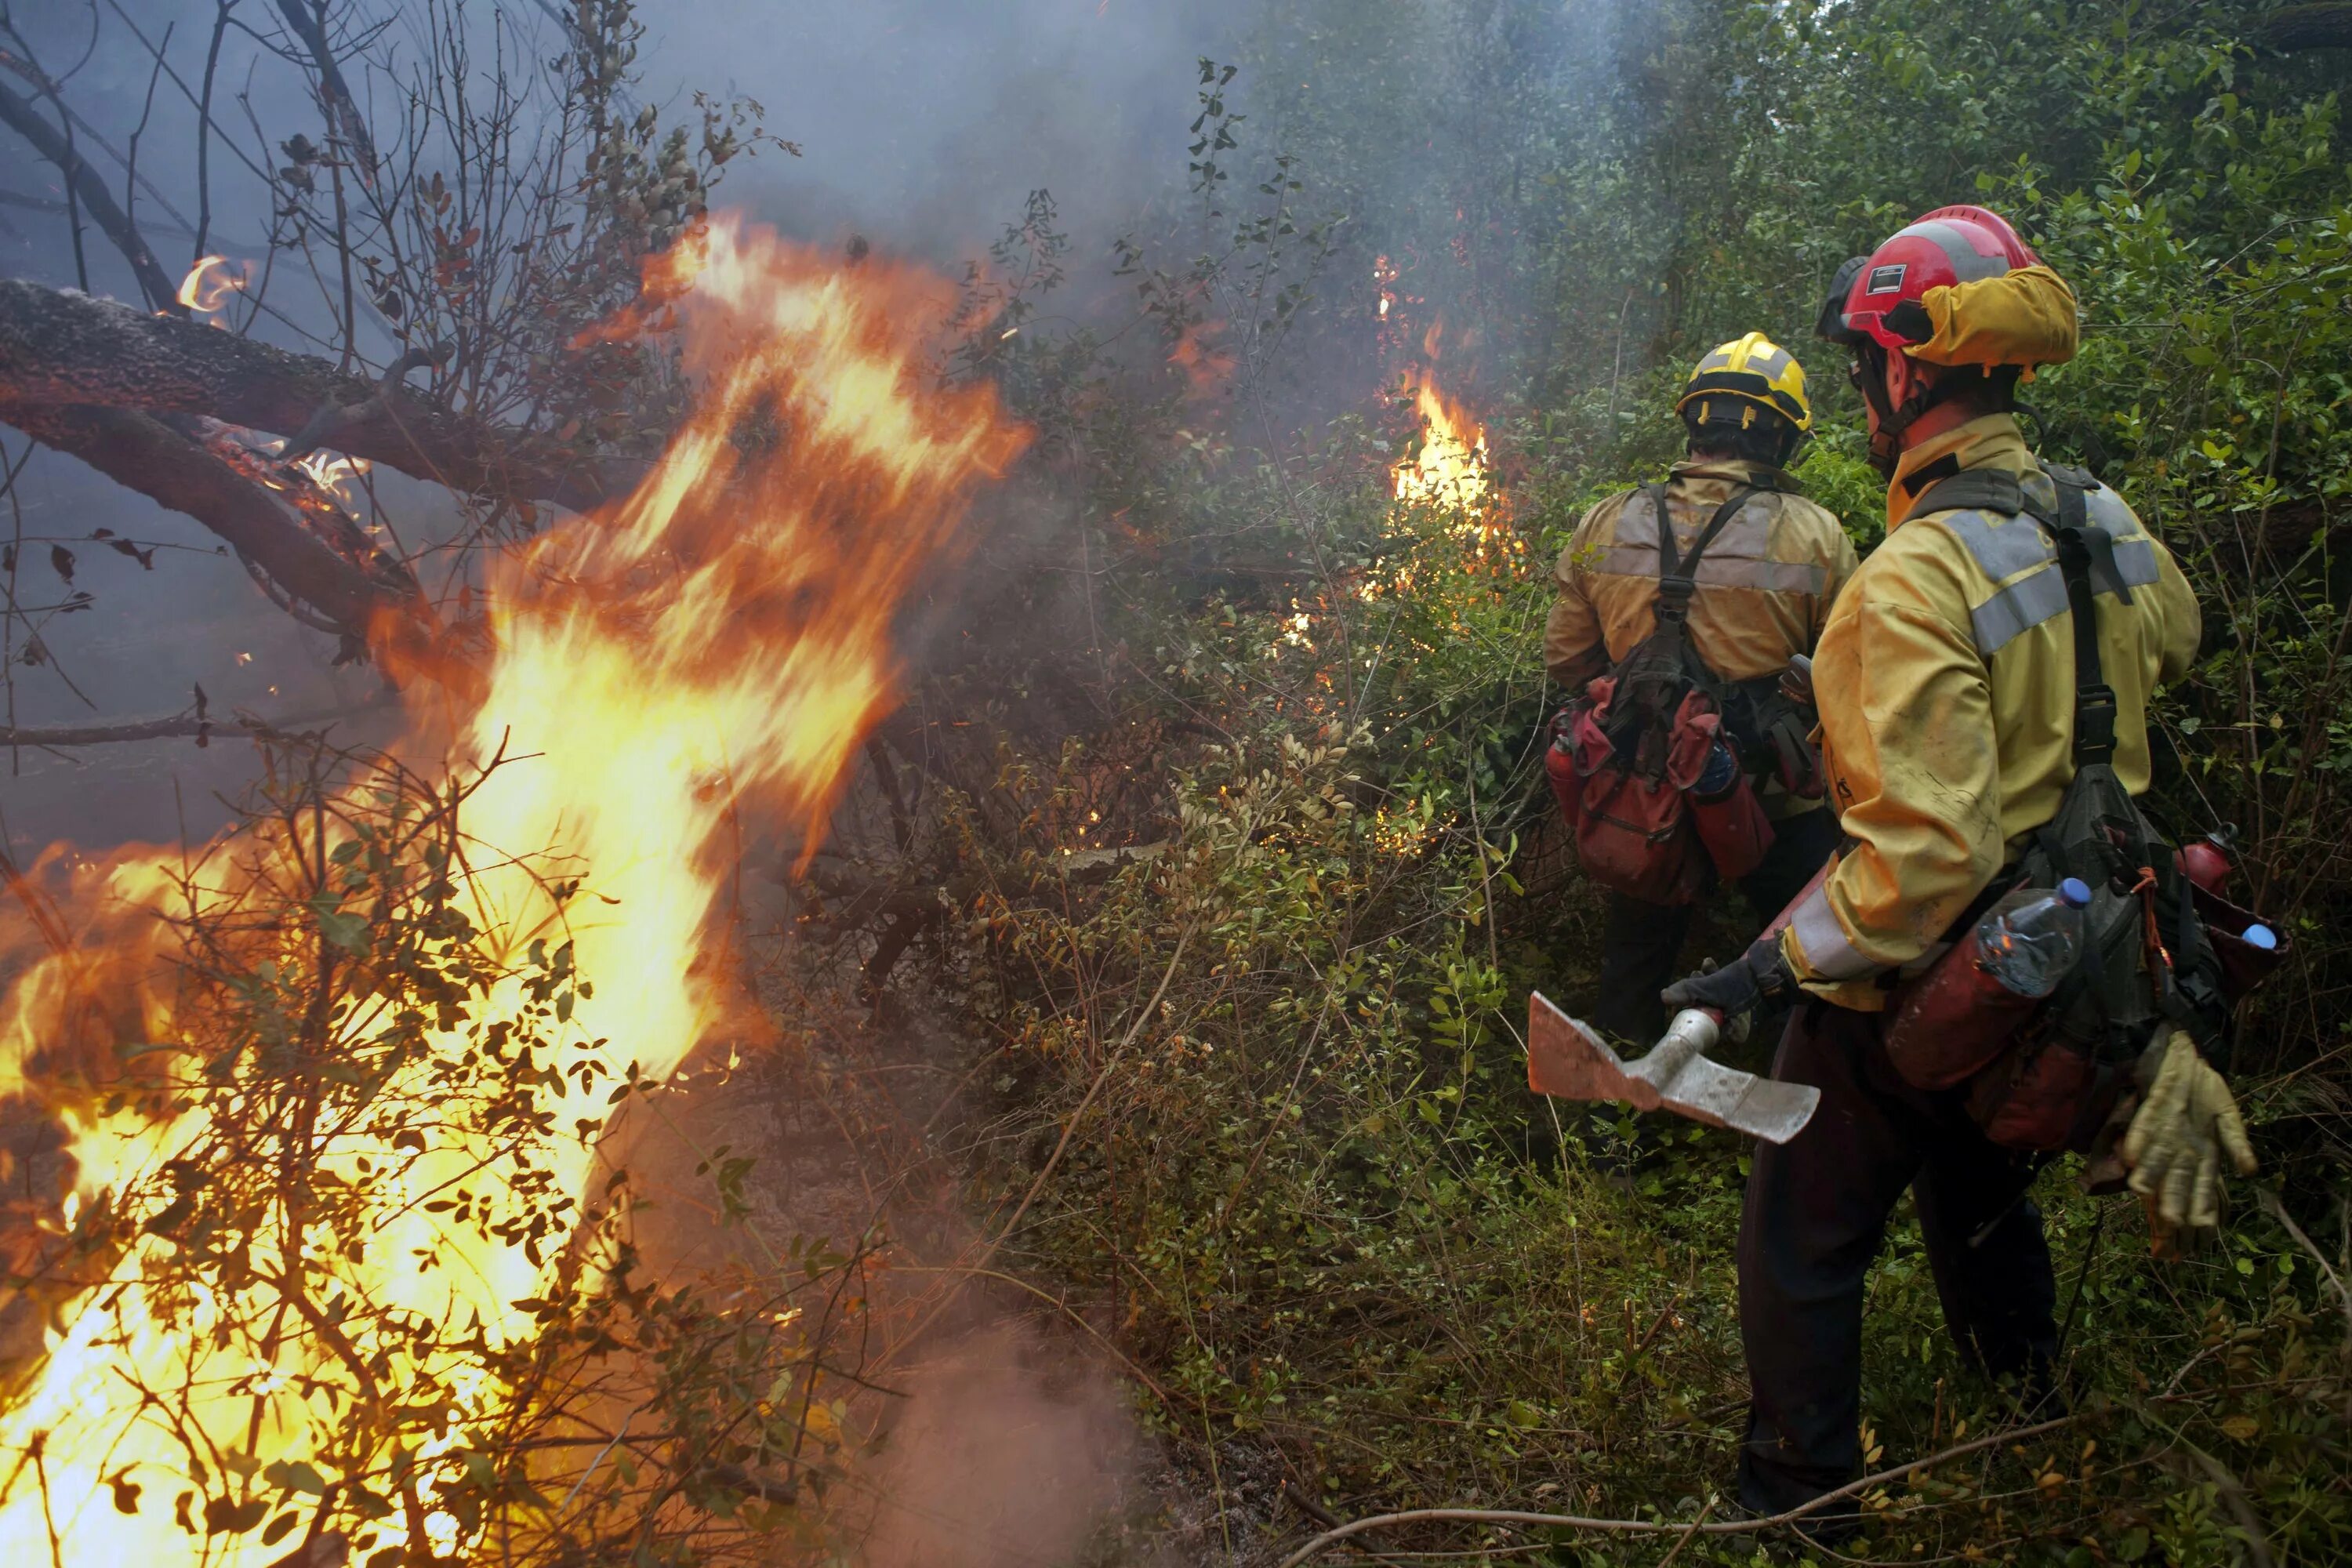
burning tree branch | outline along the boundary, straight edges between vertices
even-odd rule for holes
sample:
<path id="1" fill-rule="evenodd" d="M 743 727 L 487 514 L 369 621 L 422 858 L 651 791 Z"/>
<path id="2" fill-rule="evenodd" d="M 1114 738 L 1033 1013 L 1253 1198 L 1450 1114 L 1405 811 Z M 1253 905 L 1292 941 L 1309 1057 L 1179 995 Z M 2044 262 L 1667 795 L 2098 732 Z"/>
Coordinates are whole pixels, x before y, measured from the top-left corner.
<path id="1" fill-rule="evenodd" d="M 362 631 L 384 597 L 383 587 L 302 525 L 293 508 L 203 447 L 157 419 L 138 412 L 82 405 L 29 403 L 0 397 L 0 418 L 51 448 L 69 453 L 118 482 L 201 522 L 289 592 L 344 626 Z"/>

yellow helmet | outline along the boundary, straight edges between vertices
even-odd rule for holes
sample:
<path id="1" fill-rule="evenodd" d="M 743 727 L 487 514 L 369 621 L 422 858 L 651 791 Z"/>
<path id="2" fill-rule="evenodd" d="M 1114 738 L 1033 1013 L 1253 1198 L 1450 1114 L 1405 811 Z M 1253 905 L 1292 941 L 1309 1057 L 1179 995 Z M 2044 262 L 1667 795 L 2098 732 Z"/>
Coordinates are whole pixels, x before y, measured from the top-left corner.
<path id="1" fill-rule="evenodd" d="M 1692 426 L 1737 423 L 1743 428 L 1752 425 L 1758 407 L 1774 413 L 1801 433 L 1810 431 L 1811 416 L 1802 368 L 1793 354 L 1775 344 L 1760 331 L 1751 331 L 1712 351 L 1696 366 L 1675 407 Z"/>

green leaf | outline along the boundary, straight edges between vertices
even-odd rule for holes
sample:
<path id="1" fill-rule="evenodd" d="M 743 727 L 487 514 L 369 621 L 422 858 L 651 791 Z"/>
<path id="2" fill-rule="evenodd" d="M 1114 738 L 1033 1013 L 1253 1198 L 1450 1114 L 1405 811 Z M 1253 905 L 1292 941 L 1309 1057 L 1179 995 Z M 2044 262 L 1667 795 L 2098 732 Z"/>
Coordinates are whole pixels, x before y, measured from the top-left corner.
<path id="1" fill-rule="evenodd" d="M 262 1472 L 265 1479 L 282 1490 L 306 1493 L 314 1496 L 323 1496 L 326 1489 L 326 1481 L 314 1468 L 305 1461 L 274 1461 Z"/>
<path id="2" fill-rule="evenodd" d="M 324 911 L 318 916 L 320 932 L 326 941 L 348 952 L 358 954 L 367 952 L 369 934 L 369 922 L 363 915 L 350 911 Z"/>

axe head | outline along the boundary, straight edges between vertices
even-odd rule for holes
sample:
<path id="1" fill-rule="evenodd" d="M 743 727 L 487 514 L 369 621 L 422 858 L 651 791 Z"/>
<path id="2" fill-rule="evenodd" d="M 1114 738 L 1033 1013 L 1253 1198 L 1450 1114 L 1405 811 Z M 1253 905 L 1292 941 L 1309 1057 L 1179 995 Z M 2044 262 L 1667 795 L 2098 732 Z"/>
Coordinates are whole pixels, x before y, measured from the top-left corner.
<path id="1" fill-rule="evenodd" d="M 1620 1058 L 1591 1027 L 1565 1014 L 1539 993 L 1530 994 L 1528 1037 L 1528 1084 L 1535 1092 L 1574 1100 L 1619 1100 L 1646 1110 L 1663 1109 L 1705 1123 L 1731 1129 L 1777 1143 L 1785 1142 L 1803 1129 L 1819 1105 L 1820 1090 L 1811 1086 L 1781 1083 L 1721 1066 L 1702 1054 L 1716 1042 L 1721 1026 L 1714 1016 L 1696 1009 L 1682 1012 L 1653 1051 L 1631 1062 Z"/>

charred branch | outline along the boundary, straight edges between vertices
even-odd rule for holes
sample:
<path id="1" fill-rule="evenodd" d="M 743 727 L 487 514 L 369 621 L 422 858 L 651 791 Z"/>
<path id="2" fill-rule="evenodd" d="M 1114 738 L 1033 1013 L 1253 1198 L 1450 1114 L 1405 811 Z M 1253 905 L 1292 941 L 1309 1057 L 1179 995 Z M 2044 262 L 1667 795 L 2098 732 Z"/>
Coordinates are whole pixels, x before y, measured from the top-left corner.
<path id="1" fill-rule="evenodd" d="M 0 281 L 0 394 L 14 403 L 80 405 L 200 416 L 290 437 L 321 422 L 336 449 L 468 494 L 549 501 L 582 510 L 627 492 L 627 482 L 572 458 L 552 440 L 453 414 L 389 376 L 380 381 L 341 372 L 332 363 L 182 319 L 149 316 L 119 302 L 18 279 Z M 404 374 L 419 362 L 411 353 L 394 367 Z"/>
<path id="2" fill-rule="evenodd" d="M 57 166 L 72 185 L 76 197 L 91 219 L 127 258 L 152 310 L 183 312 L 174 286 L 100 174 L 58 129 L 52 126 L 27 100 L 0 82 L 0 120 L 31 144 L 40 155 Z"/>
<path id="3" fill-rule="evenodd" d="M 375 615 L 394 597 L 376 577 L 340 554 L 307 528 L 293 507 L 208 449 L 157 419 L 131 409 L 22 401 L 0 395 L 0 419 L 46 446 L 73 455 L 115 481 L 200 522 L 292 595 L 312 605 L 345 631 L 364 637 Z"/>
<path id="4" fill-rule="evenodd" d="M 374 395 L 356 405 L 322 405 L 289 441 L 281 457 L 290 464 L 322 448 L 345 449 L 343 436 L 348 430 L 391 413 L 387 398 L 403 388 L 405 376 L 414 370 L 433 366 L 447 357 L 453 346 L 446 342 L 427 348 L 410 349 L 385 369 Z"/>

